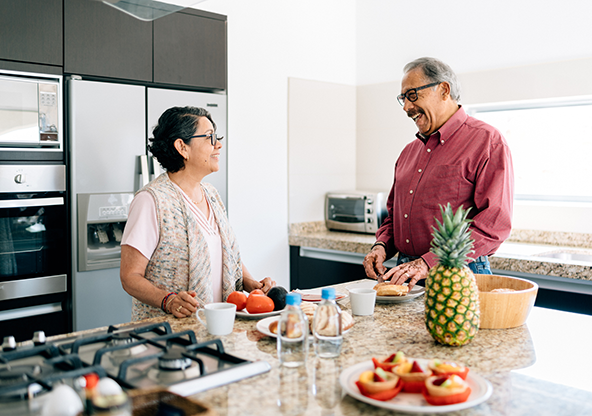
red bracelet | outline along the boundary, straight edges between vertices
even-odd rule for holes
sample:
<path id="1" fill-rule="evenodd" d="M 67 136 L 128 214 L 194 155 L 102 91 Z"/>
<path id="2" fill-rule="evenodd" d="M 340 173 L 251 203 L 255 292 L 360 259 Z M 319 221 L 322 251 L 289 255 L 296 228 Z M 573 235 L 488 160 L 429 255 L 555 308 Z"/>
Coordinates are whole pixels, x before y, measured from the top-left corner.
<path id="1" fill-rule="evenodd" d="M 167 302 L 170 296 L 174 295 L 178 295 L 177 294 L 176 292 L 169 292 L 163 299 L 161 302 L 161 309 L 166 313 L 168 313 L 166 309 Z"/>

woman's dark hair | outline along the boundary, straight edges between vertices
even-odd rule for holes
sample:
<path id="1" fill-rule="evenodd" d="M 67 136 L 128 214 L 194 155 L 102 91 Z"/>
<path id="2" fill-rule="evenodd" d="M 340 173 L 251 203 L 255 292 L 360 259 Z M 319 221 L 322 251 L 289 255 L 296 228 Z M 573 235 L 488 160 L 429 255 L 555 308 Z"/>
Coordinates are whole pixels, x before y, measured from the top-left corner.
<path id="1" fill-rule="evenodd" d="M 157 124 L 153 130 L 153 138 L 149 139 L 150 143 L 148 149 L 165 170 L 172 173 L 184 169 L 185 165 L 184 159 L 174 146 L 174 142 L 178 139 L 182 139 L 185 144 L 189 145 L 197 128 L 199 119 L 204 116 L 210 121 L 216 131 L 216 125 L 208 111 L 202 108 L 186 106 L 188 107 L 172 107 L 165 111 L 160 117 Z"/>

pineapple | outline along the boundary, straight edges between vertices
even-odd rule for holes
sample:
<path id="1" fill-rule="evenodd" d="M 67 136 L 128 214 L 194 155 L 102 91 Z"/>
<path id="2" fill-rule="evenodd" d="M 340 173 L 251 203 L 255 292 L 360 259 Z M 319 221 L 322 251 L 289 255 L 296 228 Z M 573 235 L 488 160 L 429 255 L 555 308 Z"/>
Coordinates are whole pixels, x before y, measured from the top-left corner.
<path id="1" fill-rule="evenodd" d="M 474 275 L 465 264 L 472 251 L 473 241 L 470 237 L 469 222 L 466 217 L 470 209 L 463 211 L 462 206 L 454 213 L 451 207 L 449 203 L 444 209 L 441 205 L 442 224 L 436 219 L 438 228 L 434 227 L 431 251 L 439 257 L 439 263 L 430 269 L 426 282 L 425 312 L 426 320 L 426 327 L 434 339 L 439 343 L 452 346 L 461 346 L 467 344 L 477 333 L 480 322 L 479 297 L 478 290 Z"/>

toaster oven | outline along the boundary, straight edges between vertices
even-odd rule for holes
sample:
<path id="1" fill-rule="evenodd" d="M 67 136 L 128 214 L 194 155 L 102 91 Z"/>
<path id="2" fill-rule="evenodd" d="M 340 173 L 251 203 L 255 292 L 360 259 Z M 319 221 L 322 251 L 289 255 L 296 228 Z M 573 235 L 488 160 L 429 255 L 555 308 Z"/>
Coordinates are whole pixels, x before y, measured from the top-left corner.
<path id="1" fill-rule="evenodd" d="M 374 234 L 387 216 L 386 200 L 387 202 L 388 192 L 378 192 L 355 190 L 357 191 L 333 192 L 327 193 L 325 199 L 325 221 L 327 229 Z"/>

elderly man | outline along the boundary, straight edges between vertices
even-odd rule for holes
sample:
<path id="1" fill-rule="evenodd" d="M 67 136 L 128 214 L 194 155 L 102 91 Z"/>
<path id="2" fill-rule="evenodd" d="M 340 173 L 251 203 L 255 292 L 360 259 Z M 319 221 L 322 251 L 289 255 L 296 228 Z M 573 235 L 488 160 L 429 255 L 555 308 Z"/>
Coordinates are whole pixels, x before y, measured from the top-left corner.
<path id="1" fill-rule="evenodd" d="M 367 276 L 376 279 L 380 277 L 394 284 L 401 284 L 408 280 L 411 289 L 419 280 L 427 278 L 428 269 L 437 264 L 438 259 L 430 250 L 432 227 L 436 225 L 435 218 L 441 219 L 439 205 L 451 204 L 454 210 L 461 206 L 471 208 L 469 215 L 474 246 L 473 261 L 468 264 L 474 273 L 491 274 L 488 258 L 510 234 L 513 202 L 513 170 L 510 150 L 504 138 L 495 128 L 467 115 L 460 104 L 460 89 L 455 74 L 449 66 L 435 58 L 420 58 L 406 65 L 398 99 L 404 110 L 417 126 L 416 139 L 405 147 L 396 163 L 394 181 L 387 203 L 388 215 L 376 234 L 377 241 L 365 258 L 364 265 Z M 397 266 L 386 272 L 383 262 L 398 253 Z"/>

